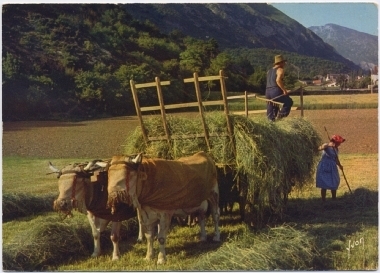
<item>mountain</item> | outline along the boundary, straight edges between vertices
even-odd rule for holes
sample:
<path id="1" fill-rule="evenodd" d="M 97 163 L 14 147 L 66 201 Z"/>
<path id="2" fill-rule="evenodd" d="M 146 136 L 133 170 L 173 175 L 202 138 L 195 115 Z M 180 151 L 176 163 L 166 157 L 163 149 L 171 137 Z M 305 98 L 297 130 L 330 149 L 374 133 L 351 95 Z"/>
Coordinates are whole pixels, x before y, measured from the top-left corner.
<path id="1" fill-rule="evenodd" d="M 313 26 L 308 28 L 315 33 L 320 37 L 327 43 L 334 47 L 339 54 L 355 63 L 359 65 L 364 69 L 370 69 L 378 64 L 378 36 L 368 34 L 334 24 L 327 24 L 323 26 Z"/>
<path id="2" fill-rule="evenodd" d="M 287 83 L 290 87 L 299 79 L 330 73 L 347 73 L 358 70 L 358 66 L 336 53 L 333 47 L 323 42 L 321 38 L 274 8 L 265 4 L 80 4 L 5 4 L 2 11 L 2 92 L 3 116 L 6 120 L 63 117 L 85 118 L 106 115 L 120 115 L 133 113 L 135 109 L 130 89 L 130 79 L 140 83 L 152 81 L 155 77 L 175 81 L 165 89 L 165 102 L 170 103 L 179 103 L 193 99 L 192 95 L 187 94 L 183 79 L 197 71 L 199 75 L 213 75 L 222 69 L 229 80 L 226 84 L 228 90 L 248 90 L 252 92 L 262 92 L 265 88 L 265 70 L 272 65 L 274 54 L 284 54 L 289 60 Z M 139 105 L 151 106 L 157 99 L 157 92 L 145 89 Z M 206 91 L 217 89 L 216 85 L 201 87 Z"/>
<path id="3" fill-rule="evenodd" d="M 205 4 L 126 4 L 124 9 L 136 19 L 144 21 L 148 20 L 158 27 L 162 31 L 168 34 L 174 31 L 179 31 L 186 35 L 201 39 L 214 38 L 218 43 L 222 49 L 229 48 L 265 48 L 291 52 L 294 52 L 301 55 L 311 56 L 344 63 L 352 66 L 353 64 L 338 54 L 333 47 L 326 43 L 318 36 L 314 33 L 272 6 L 264 3 L 209 3 Z"/>

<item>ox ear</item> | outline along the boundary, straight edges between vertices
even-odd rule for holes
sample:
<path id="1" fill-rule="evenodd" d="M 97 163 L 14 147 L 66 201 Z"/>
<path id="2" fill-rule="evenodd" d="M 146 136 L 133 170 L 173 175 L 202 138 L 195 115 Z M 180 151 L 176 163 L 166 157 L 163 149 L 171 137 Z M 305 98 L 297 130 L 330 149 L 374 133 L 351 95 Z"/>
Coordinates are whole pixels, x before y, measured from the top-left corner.
<path id="1" fill-rule="evenodd" d="M 136 164 L 140 164 L 142 161 L 142 153 L 139 153 L 135 158 L 131 159 L 129 159 L 130 161 Z"/>

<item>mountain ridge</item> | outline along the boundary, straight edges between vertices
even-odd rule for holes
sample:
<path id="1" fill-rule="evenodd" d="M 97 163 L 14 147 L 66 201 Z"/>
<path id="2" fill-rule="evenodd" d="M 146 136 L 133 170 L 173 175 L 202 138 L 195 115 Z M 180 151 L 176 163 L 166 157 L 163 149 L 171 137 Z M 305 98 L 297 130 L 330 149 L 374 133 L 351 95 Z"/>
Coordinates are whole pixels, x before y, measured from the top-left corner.
<path id="1" fill-rule="evenodd" d="M 338 25 L 330 23 L 322 26 L 312 26 L 308 28 L 312 31 L 327 43 L 334 47 L 339 54 L 358 65 L 363 69 L 371 69 L 378 64 L 378 36 L 373 35 L 362 32 Z"/>
<path id="2" fill-rule="evenodd" d="M 213 38 L 217 41 L 221 48 L 235 48 L 239 47 L 258 48 L 265 48 L 293 52 L 303 55 L 317 57 L 348 64 L 352 62 L 340 56 L 332 46 L 326 43 L 316 34 L 269 4 L 261 3 L 244 3 L 240 4 L 222 3 L 194 4 L 170 4 L 125 4 L 126 11 L 138 19 L 143 21 L 148 20 L 154 24 L 162 31 L 166 33 L 178 30 L 187 35 L 194 37 L 198 39 Z M 353 62 L 350 66 L 354 67 Z"/>

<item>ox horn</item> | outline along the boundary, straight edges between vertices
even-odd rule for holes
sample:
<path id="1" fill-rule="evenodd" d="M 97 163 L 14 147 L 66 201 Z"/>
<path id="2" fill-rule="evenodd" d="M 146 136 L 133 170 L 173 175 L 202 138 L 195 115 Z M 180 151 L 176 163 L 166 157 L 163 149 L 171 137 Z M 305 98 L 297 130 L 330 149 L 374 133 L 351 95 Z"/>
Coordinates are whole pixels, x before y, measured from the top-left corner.
<path id="1" fill-rule="evenodd" d="M 106 168 L 108 165 L 108 163 L 103 161 L 99 161 L 101 162 L 96 162 L 96 165 L 101 166 L 99 167 Z"/>
<path id="2" fill-rule="evenodd" d="M 54 166 L 53 165 L 49 160 L 49 168 L 55 173 L 60 173 L 60 170 Z"/>
<path id="3" fill-rule="evenodd" d="M 94 169 L 98 169 L 96 168 L 101 167 L 103 168 L 107 167 L 107 164 L 109 163 L 102 161 L 104 160 L 97 159 L 92 161 L 83 169 L 86 171 Z"/>
<path id="4" fill-rule="evenodd" d="M 142 153 L 139 153 L 135 158 L 131 160 L 132 162 L 138 164 L 136 163 L 141 163 L 142 161 Z"/>
<path id="5" fill-rule="evenodd" d="M 92 161 L 88 163 L 86 167 L 83 168 L 83 170 L 87 171 L 88 170 L 94 165 L 94 161 Z"/>

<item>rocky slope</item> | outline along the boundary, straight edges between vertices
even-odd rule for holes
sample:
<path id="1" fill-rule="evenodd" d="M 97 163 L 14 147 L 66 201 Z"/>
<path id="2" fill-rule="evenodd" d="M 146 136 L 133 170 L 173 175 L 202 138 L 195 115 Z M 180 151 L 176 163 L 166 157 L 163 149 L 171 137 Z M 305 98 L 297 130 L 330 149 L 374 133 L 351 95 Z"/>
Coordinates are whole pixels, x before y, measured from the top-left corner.
<path id="1" fill-rule="evenodd" d="M 339 54 L 355 63 L 359 65 L 364 69 L 372 69 L 378 62 L 378 36 L 368 34 L 334 24 L 327 24 L 323 26 L 313 26 L 309 28 L 311 30 L 324 40 L 327 43 L 334 47 Z"/>
<path id="2" fill-rule="evenodd" d="M 214 38 L 222 48 L 237 48 L 241 47 L 274 49 L 293 52 L 303 55 L 312 56 L 339 62 L 350 63 L 337 53 L 332 46 L 328 45 L 318 36 L 314 33 L 272 6 L 264 3 L 242 3 L 238 4 L 226 3 L 209 3 L 205 4 L 125 4 L 126 11 L 139 20 L 149 20 L 154 24 L 162 31 L 168 33 L 175 31 L 179 31 L 186 35 L 201 39 Z"/>

